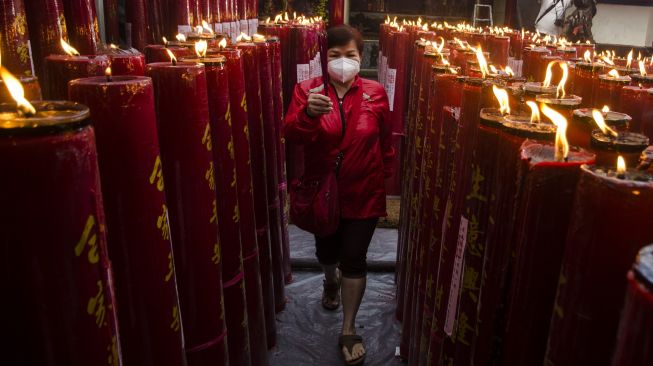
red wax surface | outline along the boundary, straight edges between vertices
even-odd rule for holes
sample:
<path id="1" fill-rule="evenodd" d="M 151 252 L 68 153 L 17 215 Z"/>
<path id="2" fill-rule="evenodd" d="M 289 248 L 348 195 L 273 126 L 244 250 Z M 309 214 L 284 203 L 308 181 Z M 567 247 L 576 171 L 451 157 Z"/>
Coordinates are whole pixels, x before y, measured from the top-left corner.
<path id="1" fill-rule="evenodd" d="M 171 46 L 166 47 L 162 45 L 158 45 L 147 45 L 144 51 L 145 57 L 145 61 L 147 64 L 157 62 L 170 62 L 170 57 L 165 49 L 169 49 L 174 55 L 178 59 L 185 57 L 192 56 L 191 52 L 187 47 Z"/>
<path id="2" fill-rule="evenodd" d="M 627 275 L 628 285 L 620 322 L 616 347 L 611 366 L 646 365 L 653 363 L 653 331 L 653 287 L 650 282 L 650 253 L 651 247 L 649 246 L 640 251 L 640 258 L 647 254 L 649 263 L 645 264 L 648 272 L 648 281 L 643 281 L 640 275 L 631 270 Z"/>
<path id="3" fill-rule="evenodd" d="M 275 140 L 277 143 L 277 154 L 276 167 L 279 180 L 278 193 L 281 216 L 281 242 L 279 247 L 272 245 L 272 258 L 275 304 L 275 309 L 277 313 L 285 308 L 285 270 L 283 264 L 287 262 L 288 268 L 288 272 L 290 275 L 289 238 L 288 232 L 289 210 L 289 202 L 287 188 L 287 184 L 285 152 L 285 141 L 282 137 L 283 113 L 283 103 L 282 86 L 283 88 L 281 57 L 281 49 L 280 42 L 271 42 L 272 60 L 272 80 L 274 111 Z"/>
<path id="4" fill-rule="evenodd" d="M 653 139 L 653 93 L 651 93 L 646 89 L 635 86 L 626 86 L 622 89 L 620 102 L 621 108 L 620 110 L 632 117 L 629 127 L 629 130 L 633 132 L 639 132 L 645 134 L 649 139 Z"/>
<path id="5" fill-rule="evenodd" d="M 332 26 L 340 25 L 344 23 L 345 4 L 344 0 L 331 0 L 329 3 L 329 25 Z"/>
<path id="6" fill-rule="evenodd" d="M 98 156 L 108 231 L 107 238 L 110 257 L 114 271 L 122 351 L 125 362 L 135 364 L 180 365 L 184 360 L 180 313 L 167 214 L 163 176 L 156 177 L 157 163 L 160 159 L 152 83 L 151 79 L 143 77 L 115 76 L 112 82 L 107 82 L 105 77 L 78 79 L 70 83 L 70 99 L 88 106 L 96 133 Z"/>
<path id="7" fill-rule="evenodd" d="M 90 56 L 49 55 L 45 59 L 45 74 L 42 81 L 43 89 L 42 87 L 43 97 L 47 100 L 66 100 L 68 97 L 68 82 L 75 79 L 93 76 L 99 76 L 104 75 L 106 69 L 110 64 L 109 59 L 106 55 Z"/>
<path id="8" fill-rule="evenodd" d="M 511 56 L 516 60 L 522 60 L 522 52 L 524 48 L 524 39 L 521 32 L 513 32 L 510 36 L 510 46 Z"/>
<path id="9" fill-rule="evenodd" d="M 546 346 L 546 342 L 557 286 L 557 282 L 565 246 L 565 239 L 572 214 L 571 208 L 582 164 L 593 164 L 594 156 L 589 152 L 572 150 L 564 163 L 553 160 L 555 147 L 552 143 L 539 143 L 528 141 L 522 145 L 520 175 L 523 186 L 520 200 L 518 204 L 515 237 L 515 253 L 514 266 L 508 300 L 506 331 L 503 352 L 503 365 L 542 365 Z"/>
<path id="10" fill-rule="evenodd" d="M 633 74 L 629 76 L 631 77 L 631 85 L 636 86 L 640 86 L 644 88 L 649 88 L 653 87 L 653 75 L 648 75 L 644 76 L 639 74 Z"/>
<path id="11" fill-rule="evenodd" d="M 494 36 L 489 39 L 490 45 L 491 62 L 498 66 L 504 67 L 508 65 L 508 60 L 510 49 L 510 44 L 511 38 L 504 36 Z"/>
<path id="12" fill-rule="evenodd" d="M 121 75 L 144 76 L 145 68 L 145 58 L 143 54 L 139 54 L 137 55 L 109 55 L 110 62 L 112 75 Z"/>
<path id="13" fill-rule="evenodd" d="M 251 171 L 250 176 L 253 194 L 253 205 L 256 229 L 256 237 L 250 240 L 241 233 L 243 248 L 243 260 L 245 268 L 245 281 L 247 293 L 248 316 L 250 337 L 250 347 L 253 364 L 263 364 L 267 358 L 266 336 L 265 327 L 260 325 L 265 324 L 265 317 L 263 307 L 263 296 L 261 287 L 260 260 L 261 256 L 267 256 L 263 260 L 269 267 L 270 259 L 270 241 L 267 188 L 266 161 L 262 113 L 259 68 L 260 63 L 257 57 L 256 45 L 252 43 L 238 43 L 237 47 L 241 52 L 242 56 L 246 91 L 245 96 L 247 116 L 247 129 L 248 133 Z M 247 215 L 246 201 L 241 200 L 241 215 Z"/>
<path id="14" fill-rule="evenodd" d="M 549 334 L 546 361 L 558 366 L 571 365 L 609 365 L 615 344 L 619 318 L 627 285 L 624 277 L 640 248 L 653 241 L 653 234 L 644 228 L 650 227 L 650 218 L 653 213 L 653 182 L 638 182 L 599 175 L 589 167 L 583 166 L 575 200 L 572 219 L 566 241 L 566 249 L 560 274 L 553 315 Z"/>
<path id="15" fill-rule="evenodd" d="M 226 58 L 227 64 L 234 151 L 239 205 L 240 232 L 243 255 L 243 262 L 245 262 L 245 253 L 251 253 L 252 249 L 256 247 L 255 219 L 252 189 L 252 173 L 250 165 L 250 152 L 247 128 L 248 119 L 244 67 L 242 54 L 240 50 L 224 50 L 219 53 Z M 231 363 L 249 365 L 253 360 L 250 355 L 250 341 L 248 323 L 252 319 L 248 319 L 248 310 L 245 304 L 237 304 L 238 296 L 230 296 L 230 293 L 238 291 L 230 287 L 244 287 L 244 283 L 231 281 L 235 284 L 229 286 L 225 285 L 226 310 L 229 315 L 226 320 L 229 331 L 229 354 Z M 261 327 L 264 323 L 261 318 L 256 326 Z"/>
<path id="16" fill-rule="evenodd" d="M 407 81 L 408 83 L 408 57 L 409 53 L 408 44 L 408 40 L 409 34 L 405 32 L 395 32 L 392 37 L 392 44 L 393 50 L 391 54 L 392 57 L 388 59 L 389 68 L 396 70 L 396 77 L 394 85 L 394 100 L 390 100 L 391 110 L 392 129 L 393 133 L 404 134 L 404 115 L 406 106 L 404 104 L 408 94 Z"/>
<path id="17" fill-rule="evenodd" d="M 42 78 L 44 73 L 43 65 L 45 57 L 51 54 L 62 53 L 60 42 L 61 38 L 68 39 L 67 35 L 62 0 L 29 0 L 25 2 L 25 7 L 27 14 L 27 23 L 29 28 L 30 38 L 30 43 L 32 51 L 32 59 L 34 63 L 34 70 L 37 75 Z M 2 49 L 3 57 L 6 52 L 4 48 Z"/>
<path id="18" fill-rule="evenodd" d="M 103 0 L 104 19 L 106 40 L 107 43 L 111 43 L 118 44 L 120 41 L 119 6 L 119 0 Z M 62 0 L 54 0 L 59 2 Z"/>
<path id="19" fill-rule="evenodd" d="M 41 91 L 39 83 L 37 77 L 19 77 L 19 80 L 23 87 L 24 91 L 24 97 L 29 101 L 37 101 L 42 100 Z M 9 103 L 15 105 L 15 101 L 9 92 L 9 91 L 2 80 L 0 80 L 0 103 Z"/>
<path id="20" fill-rule="evenodd" d="M 10 71 L 14 75 L 29 76 L 33 75 L 31 53 L 29 41 L 30 37 L 27 24 L 25 9 L 24 0 L 3 0 L 0 6 L 0 48 L 2 51 L 2 65 Z"/>
<path id="21" fill-rule="evenodd" d="M 547 49 L 543 48 L 527 48 L 523 50 L 523 58 L 524 62 L 523 64 L 522 75 L 528 80 L 540 80 L 544 78 L 545 71 L 547 64 L 542 67 L 540 59 L 545 56 L 551 55 L 551 51 Z"/>
<path id="22" fill-rule="evenodd" d="M 1 272 L 4 279 L 5 305 L 4 329 L 12 335 L 4 341 L 3 349 L 12 351 L 5 353 L 3 363 L 10 365 L 93 365 L 120 364 L 120 345 L 117 331 L 113 284 L 106 244 L 106 233 L 97 161 L 94 130 L 83 122 L 74 122 L 57 131 L 38 132 L 37 128 L 17 129 L 11 132 L 4 128 L 0 129 L 0 165 L 4 173 L 0 183 L 0 229 L 3 238 L 0 244 L 4 259 Z M 88 114 L 75 111 L 71 113 L 86 121 Z M 15 107 L 4 105 L 3 112 L 13 113 Z"/>
<path id="23" fill-rule="evenodd" d="M 266 159 L 265 163 L 266 173 L 266 190 L 268 202 L 268 212 L 270 245 L 261 247 L 260 257 L 262 290 L 264 298 L 264 310 L 266 323 L 267 343 L 269 349 L 276 345 L 276 327 L 272 254 L 282 254 L 271 248 L 281 248 L 282 244 L 281 229 L 282 222 L 280 200 L 278 189 L 279 183 L 277 164 L 278 143 L 275 119 L 273 85 L 273 62 L 272 43 L 264 42 L 256 42 L 257 59 L 259 63 L 259 74 L 261 89 L 261 104 L 262 110 L 264 142 L 263 147 Z"/>
<path id="24" fill-rule="evenodd" d="M 209 123 L 205 67 L 187 63 L 156 63 L 147 65 L 146 74 L 153 79 L 162 165 L 172 240 L 187 357 L 190 364 L 208 362 L 219 364 L 225 359 L 225 346 L 224 337 L 226 333 L 222 301 L 220 256 L 221 250 L 218 235 L 216 212 L 217 208 L 213 156 L 205 136 Z"/>
<path id="25" fill-rule="evenodd" d="M 595 87 L 593 91 L 594 95 L 593 96 L 592 102 L 596 108 L 602 108 L 602 106 L 607 105 L 612 110 L 621 110 L 620 101 L 622 88 L 630 84 L 630 80 L 624 81 L 607 80 L 603 78 L 599 78 L 598 83 L 595 80 Z"/>
<path id="26" fill-rule="evenodd" d="M 591 142 L 591 135 L 592 131 L 598 129 L 598 127 L 593 119 L 591 110 L 586 108 L 582 108 L 574 111 L 574 117 L 568 120 L 567 136 L 568 140 L 571 145 L 580 147 L 588 150 L 592 149 Z M 630 122 L 618 121 L 611 120 L 610 118 L 605 118 L 605 121 L 608 126 L 614 130 L 625 130 Z"/>
<path id="27" fill-rule="evenodd" d="M 101 43 L 98 20 L 94 0 L 62 0 L 64 6 L 65 18 L 68 35 L 70 39 L 70 44 L 82 54 L 95 55 Z"/>
<path id="28" fill-rule="evenodd" d="M 147 24 L 148 14 L 148 10 L 152 13 L 154 9 L 147 9 L 148 5 L 152 8 L 154 1 L 150 0 L 147 5 L 145 0 L 130 0 L 125 3 L 125 10 L 126 22 L 131 23 L 131 46 L 142 51 L 149 41 L 156 41 L 148 39 L 148 31 L 153 29 Z"/>
<path id="29" fill-rule="evenodd" d="M 602 108 L 598 104 L 594 102 L 594 96 L 595 80 L 599 74 L 603 72 L 604 68 L 602 65 L 585 63 L 577 63 L 575 67 L 572 70 L 573 75 L 572 80 L 572 85 L 571 90 L 573 94 L 583 97 L 581 104 L 582 107 L 589 107 L 593 108 L 597 107 Z"/>

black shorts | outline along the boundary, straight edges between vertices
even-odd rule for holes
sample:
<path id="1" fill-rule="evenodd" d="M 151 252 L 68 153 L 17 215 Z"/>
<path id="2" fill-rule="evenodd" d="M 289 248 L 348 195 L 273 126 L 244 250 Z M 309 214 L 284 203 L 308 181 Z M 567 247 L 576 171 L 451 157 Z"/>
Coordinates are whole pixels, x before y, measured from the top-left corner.
<path id="1" fill-rule="evenodd" d="M 316 241 L 316 255 L 320 264 L 325 265 L 332 265 L 339 264 L 339 268 L 343 276 L 349 278 L 361 278 L 366 276 L 367 271 L 366 255 L 375 229 L 378 222 L 378 218 L 370 218 L 372 219 L 352 220 L 342 219 L 337 232 L 331 236 L 325 237 L 315 237 Z"/>

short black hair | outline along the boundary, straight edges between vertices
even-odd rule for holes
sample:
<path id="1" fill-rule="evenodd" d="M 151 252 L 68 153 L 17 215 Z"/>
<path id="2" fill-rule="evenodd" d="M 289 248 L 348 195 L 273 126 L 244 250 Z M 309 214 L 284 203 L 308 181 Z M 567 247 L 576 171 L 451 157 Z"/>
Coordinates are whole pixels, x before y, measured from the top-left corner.
<path id="1" fill-rule="evenodd" d="M 362 57 L 363 51 L 363 40 L 361 35 L 359 31 L 355 28 L 345 24 L 332 27 L 327 30 L 327 40 L 328 48 L 343 46 L 349 44 L 353 39 Z"/>

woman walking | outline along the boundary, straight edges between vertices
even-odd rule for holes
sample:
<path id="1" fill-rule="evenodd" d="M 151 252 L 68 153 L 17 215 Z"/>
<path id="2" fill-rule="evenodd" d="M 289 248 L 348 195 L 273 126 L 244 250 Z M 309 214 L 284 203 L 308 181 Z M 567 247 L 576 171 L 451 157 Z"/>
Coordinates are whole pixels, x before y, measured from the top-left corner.
<path id="1" fill-rule="evenodd" d="M 363 339 L 355 333 L 355 319 L 362 300 L 366 284 L 366 254 L 379 217 L 386 216 L 386 199 L 384 180 L 390 176 L 394 152 L 392 145 L 388 98 L 380 83 L 358 77 L 362 55 L 363 42 L 360 33 L 350 26 L 342 25 L 328 29 L 327 35 L 329 83 L 325 86 L 321 77 L 307 80 L 297 85 L 285 121 L 285 136 L 290 142 L 304 146 L 305 173 L 302 180 L 319 179 L 333 170 L 337 160 L 337 186 L 340 214 L 340 221 L 336 232 L 326 236 L 316 236 L 316 254 L 325 274 L 322 306 L 329 310 L 337 310 L 342 298 L 343 312 L 342 330 L 338 343 L 347 365 L 357 365 L 363 362 L 365 355 Z"/>

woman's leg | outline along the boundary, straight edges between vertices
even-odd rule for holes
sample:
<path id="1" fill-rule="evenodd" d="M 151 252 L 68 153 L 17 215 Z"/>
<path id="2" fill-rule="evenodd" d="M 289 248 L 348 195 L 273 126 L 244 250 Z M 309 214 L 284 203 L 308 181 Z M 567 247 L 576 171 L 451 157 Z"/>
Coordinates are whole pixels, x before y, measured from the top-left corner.
<path id="1" fill-rule="evenodd" d="M 337 275 L 338 259 L 339 250 L 342 242 L 340 233 L 339 231 L 332 235 L 327 237 L 315 237 L 316 245 L 316 255 L 325 275 L 324 284 L 324 289 L 322 305 L 329 310 L 334 310 L 339 306 L 340 300 L 338 296 L 338 279 Z"/>
<path id="2" fill-rule="evenodd" d="M 343 314 L 342 335 L 351 335 L 356 334 L 355 329 L 355 321 L 358 310 L 362 301 L 366 286 L 366 258 L 367 252 L 378 218 L 372 219 L 360 220 L 342 220 L 341 225 L 342 245 L 340 253 L 340 268 L 342 275 L 341 293 L 343 308 Z M 356 344 L 349 355 L 351 357 L 347 357 L 348 351 L 343 350 L 348 361 L 362 357 L 365 352 L 362 344 Z"/>

